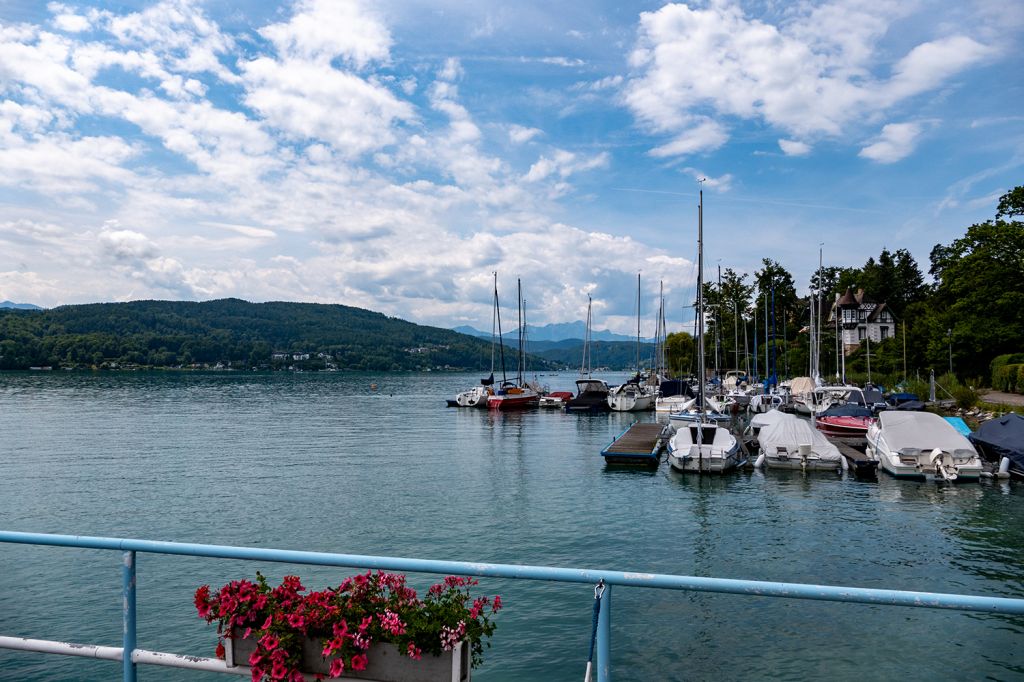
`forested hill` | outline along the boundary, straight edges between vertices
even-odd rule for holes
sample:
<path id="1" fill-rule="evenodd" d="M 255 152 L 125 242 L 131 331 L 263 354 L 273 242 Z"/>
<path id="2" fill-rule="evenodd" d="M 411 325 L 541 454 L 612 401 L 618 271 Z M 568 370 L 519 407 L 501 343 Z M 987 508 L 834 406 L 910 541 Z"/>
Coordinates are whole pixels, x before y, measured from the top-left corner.
<path id="1" fill-rule="evenodd" d="M 234 298 L 204 302 L 143 301 L 62 306 L 46 310 L 0 310 L 0 369 L 26 369 L 33 366 L 72 367 L 200 367 L 269 368 L 387 370 L 409 370 L 446 368 L 478 370 L 490 366 L 490 342 L 440 328 L 422 326 L 367 310 L 341 305 L 279 302 L 251 303 Z M 545 367 L 544 361 L 535 359 L 530 366 Z"/>

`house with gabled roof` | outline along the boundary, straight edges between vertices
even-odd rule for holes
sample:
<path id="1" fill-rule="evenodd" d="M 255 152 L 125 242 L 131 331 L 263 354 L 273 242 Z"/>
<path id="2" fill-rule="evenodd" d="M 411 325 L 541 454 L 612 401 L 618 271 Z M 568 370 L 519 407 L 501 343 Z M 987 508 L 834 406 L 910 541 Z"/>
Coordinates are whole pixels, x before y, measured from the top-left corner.
<path id="1" fill-rule="evenodd" d="M 886 303 L 875 303 L 861 288 L 855 293 L 848 287 L 843 296 L 838 296 L 832 307 L 829 321 L 834 325 L 838 314 L 841 330 L 844 355 L 849 355 L 860 347 L 861 343 L 867 339 L 874 343 L 879 343 L 895 335 L 896 320 Z"/>

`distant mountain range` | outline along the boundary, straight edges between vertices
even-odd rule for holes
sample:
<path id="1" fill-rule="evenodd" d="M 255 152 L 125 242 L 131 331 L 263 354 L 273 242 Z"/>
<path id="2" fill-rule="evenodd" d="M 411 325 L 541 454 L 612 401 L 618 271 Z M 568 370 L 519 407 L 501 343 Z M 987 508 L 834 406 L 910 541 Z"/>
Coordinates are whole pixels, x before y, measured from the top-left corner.
<path id="1" fill-rule="evenodd" d="M 6 299 L 5 301 L 0 302 L 0 308 L 5 308 L 25 310 L 41 310 L 41 307 L 33 304 L 25 303 L 15 303 Z"/>
<path id="2" fill-rule="evenodd" d="M 562 341 L 573 340 L 580 342 L 585 338 L 586 326 L 584 320 L 566 323 L 555 323 L 541 326 L 527 325 L 527 334 L 531 347 L 535 342 L 550 341 Z M 591 337 L 593 341 L 610 341 L 635 342 L 635 337 L 618 334 L 605 330 L 592 330 Z M 491 333 L 481 331 L 469 326 L 453 327 L 453 331 L 482 338 L 491 339 Z M 514 327 L 512 330 L 503 332 L 503 339 L 517 338 L 517 332 Z M 646 342 L 653 342 L 653 339 L 642 339 Z"/>

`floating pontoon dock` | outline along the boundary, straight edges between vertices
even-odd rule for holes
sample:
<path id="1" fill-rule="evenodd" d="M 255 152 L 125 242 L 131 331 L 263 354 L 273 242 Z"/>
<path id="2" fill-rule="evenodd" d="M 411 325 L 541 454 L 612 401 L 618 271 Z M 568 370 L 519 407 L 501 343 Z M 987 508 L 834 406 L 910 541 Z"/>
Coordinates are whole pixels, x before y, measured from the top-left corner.
<path id="1" fill-rule="evenodd" d="M 667 431 L 670 427 L 659 422 L 647 423 L 635 422 L 618 436 L 601 453 L 607 464 L 628 465 L 657 466 L 660 459 L 660 453 L 667 439 Z"/>

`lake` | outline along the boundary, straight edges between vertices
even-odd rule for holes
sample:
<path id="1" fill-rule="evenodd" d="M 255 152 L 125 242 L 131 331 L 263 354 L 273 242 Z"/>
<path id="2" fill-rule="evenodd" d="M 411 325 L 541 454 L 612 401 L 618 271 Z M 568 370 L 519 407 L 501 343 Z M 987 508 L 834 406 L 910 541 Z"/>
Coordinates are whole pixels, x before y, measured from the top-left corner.
<path id="1" fill-rule="evenodd" d="M 0 529 L 426 558 L 592 568 L 1014 597 L 1024 597 L 1024 485 L 1002 481 L 949 485 L 823 474 L 744 471 L 718 478 L 682 476 L 663 463 L 656 471 L 606 468 L 598 452 L 637 417 L 626 414 L 573 415 L 551 410 L 504 414 L 444 408 L 445 399 L 479 381 L 477 374 L 257 373 L 36 373 L 0 373 Z M 1024 679 L 1024 618 L 926 610 L 617 587 L 612 614 L 613 675 L 617 680 L 848 679 Z M 0 634 L 120 646 L 120 554 L 112 552 L 0 544 Z M 504 599 L 495 637 L 473 679 L 487 681 L 582 679 L 589 645 L 593 590 L 590 586 L 484 579 L 479 589 Z M 139 648 L 212 656 L 217 636 L 191 606 L 195 587 L 264 573 L 274 580 L 293 572 L 314 589 L 336 584 L 352 570 L 139 554 L 138 567 Z M 119 663 L 0 650 L 0 679 L 105 680 L 120 677 Z M 230 677 L 139 666 L 143 680 L 226 680 Z M 541 376 L 554 389 L 573 387 L 572 374 Z M 421 590 L 434 576 L 411 576 Z"/>

